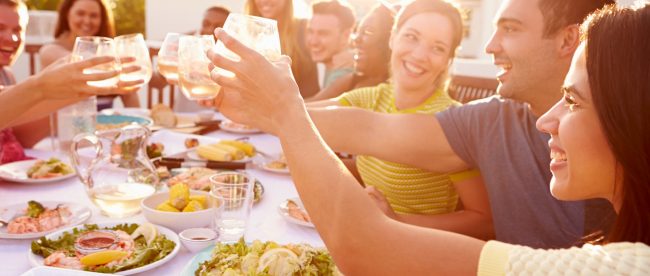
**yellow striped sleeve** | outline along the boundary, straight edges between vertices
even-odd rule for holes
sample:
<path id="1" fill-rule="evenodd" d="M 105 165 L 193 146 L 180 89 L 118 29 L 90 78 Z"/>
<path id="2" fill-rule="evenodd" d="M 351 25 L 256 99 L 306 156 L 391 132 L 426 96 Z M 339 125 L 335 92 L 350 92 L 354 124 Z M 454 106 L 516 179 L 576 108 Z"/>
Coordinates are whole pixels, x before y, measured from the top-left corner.
<path id="1" fill-rule="evenodd" d="M 449 174 L 449 178 L 450 178 L 452 182 L 456 183 L 470 179 L 478 177 L 480 177 L 480 171 L 476 169 L 471 169 L 473 170 L 468 170 L 457 173 L 451 174 Z"/>
<path id="2" fill-rule="evenodd" d="M 366 87 L 362 88 L 359 88 L 345 93 L 339 96 L 337 99 L 340 104 L 344 106 L 351 106 L 358 107 L 366 109 L 371 109 L 371 105 L 373 104 L 376 97 L 376 91 L 375 87 Z"/>
<path id="3" fill-rule="evenodd" d="M 481 250 L 478 267 L 477 276 L 505 275 L 505 270 L 508 260 L 510 251 L 515 247 L 512 245 L 508 244 L 496 241 L 488 241 Z"/>

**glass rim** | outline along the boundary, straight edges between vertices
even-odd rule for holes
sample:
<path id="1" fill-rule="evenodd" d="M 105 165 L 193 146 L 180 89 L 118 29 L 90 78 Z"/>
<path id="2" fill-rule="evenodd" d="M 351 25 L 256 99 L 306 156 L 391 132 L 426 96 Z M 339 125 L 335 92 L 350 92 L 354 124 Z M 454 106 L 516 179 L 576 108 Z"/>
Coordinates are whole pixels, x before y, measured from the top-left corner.
<path id="1" fill-rule="evenodd" d="M 210 184 L 216 184 L 224 186 L 246 186 L 254 184 L 254 178 L 251 177 L 249 173 L 243 172 L 221 172 L 214 174 L 209 177 Z M 223 176 L 226 175 L 237 175 L 245 177 L 247 181 L 245 181 L 241 183 L 226 183 L 219 181 L 214 178 L 218 177 Z"/>
<path id="2" fill-rule="evenodd" d="M 98 41 L 103 43 L 108 42 L 112 42 L 114 41 L 112 38 L 100 36 L 80 36 L 76 38 L 75 43 L 79 41 L 88 42 L 93 42 Z"/>
<path id="3" fill-rule="evenodd" d="M 126 34 L 118 36 L 115 37 L 114 40 L 123 39 L 141 38 L 144 39 L 144 37 L 142 33 L 133 33 L 129 34 Z"/>
<path id="4" fill-rule="evenodd" d="M 227 16 L 230 16 L 242 18 L 249 18 L 257 21 L 261 21 L 261 22 L 274 24 L 277 26 L 278 23 L 277 20 L 263 17 L 259 16 L 250 15 L 242 13 L 232 13 L 232 12 Z"/>

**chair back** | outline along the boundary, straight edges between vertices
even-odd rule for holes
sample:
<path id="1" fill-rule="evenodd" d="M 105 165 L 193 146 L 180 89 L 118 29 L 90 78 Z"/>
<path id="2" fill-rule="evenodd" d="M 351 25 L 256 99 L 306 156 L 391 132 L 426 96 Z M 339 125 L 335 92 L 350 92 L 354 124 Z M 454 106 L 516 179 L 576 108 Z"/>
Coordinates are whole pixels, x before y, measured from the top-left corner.
<path id="1" fill-rule="evenodd" d="M 26 44 L 24 48 L 25 53 L 27 53 L 29 57 L 29 70 L 30 76 L 35 74 L 37 70 L 36 69 L 36 56 L 39 52 L 41 47 L 42 47 L 42 44 Z"/>
<path id="2" fill-rule="evenodd" d="M 464 104 L 471 101 L 488 97 L 495 94 L 499 83 L 496 79 L 492 79 L 457 75 L 452 75 L 451 82 L 449 88 L 449 93 L 452 98 Z"/>
<path id="3" fill-rule="evenodd" d="M 174 107 L 175 86 L 167 83 L 163 76 L 158 73 L 156 69 L 154 70 L 152 78 L 148 84 L 147 91 L 147 108 L 151 109 L 153 105 L 163 103 L 161 104 L 165 104 L 173 109 Z M 150 46 L 149 49 L 150 56 L 153 62 L 154 57 L 158 55 L 159 47 L 154 47 Z M 156 95 L 156 98 L 154 102 L 154 95 Z M 167 97 L 167 103 L 164 102 Z M 167 96 L 165 97 L 165 93 Z"/>

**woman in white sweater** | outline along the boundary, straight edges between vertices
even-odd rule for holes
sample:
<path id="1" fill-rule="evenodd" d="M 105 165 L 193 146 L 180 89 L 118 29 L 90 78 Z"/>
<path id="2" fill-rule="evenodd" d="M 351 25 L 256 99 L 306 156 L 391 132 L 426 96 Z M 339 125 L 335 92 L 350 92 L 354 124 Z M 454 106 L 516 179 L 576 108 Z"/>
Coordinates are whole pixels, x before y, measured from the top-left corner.
<path id="1" fill-rule="evenodd" d="M 650 5 L 635 10 L 608 7 L 592 16 L 583 24 L 583 42 L 576 53 L 566 80 L 563 99 L 538 121 L 538 129 L 551 134 L 551 149 L 552 193 L 557 199 L 570 200 L 604 198 L 611 202 L 618 214 L 614 227 L 603 239 L 580 247 L 552 250 L 539 250 L 492 241 L 486 242 L 453 233 L 407 225 L 387 218 L 373 204 L 361 189 L 350 184 L 355 180 L 326 145 L 311 122 L 291 76 L 288 59 L 272 64 L 219 29 L 216 36 L 229 48 L 242 57 L 241 61 L 233 62 L 212 52 L 208 53 L 215 66 L 238 73 L 235 79 L 213 74 L 213 79 L 225 88 L 216 101 L 221 112 L 233 120 L 257 127 L 279 136 L 296 185 L 315 225 L 341 271 L 350 275 L 485 275 L 520 274 L 650 275 L 650 138 L 649 110 L 650 102 L 650 66 L 648 55 L 650 47 Z"/>

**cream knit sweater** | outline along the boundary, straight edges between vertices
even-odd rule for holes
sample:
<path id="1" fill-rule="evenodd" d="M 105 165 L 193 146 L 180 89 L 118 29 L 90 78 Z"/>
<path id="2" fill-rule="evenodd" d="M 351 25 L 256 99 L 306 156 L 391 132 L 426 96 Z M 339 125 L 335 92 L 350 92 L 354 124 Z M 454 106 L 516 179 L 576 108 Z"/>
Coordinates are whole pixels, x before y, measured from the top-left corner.
<path id="1" fill-rule="evenodd" d="M 484 247 L 481 253 L 479 264 L 478 275 L 650 275 L 650 247 L 642 243 L 631 243 L 625 242 L 608 244 L 603 246 L 597 245 L 586 245 L 580 248 L 574 247 L 567 249 L 545 250 L 507 244 L 495 241 L 490 241 Z"/>

